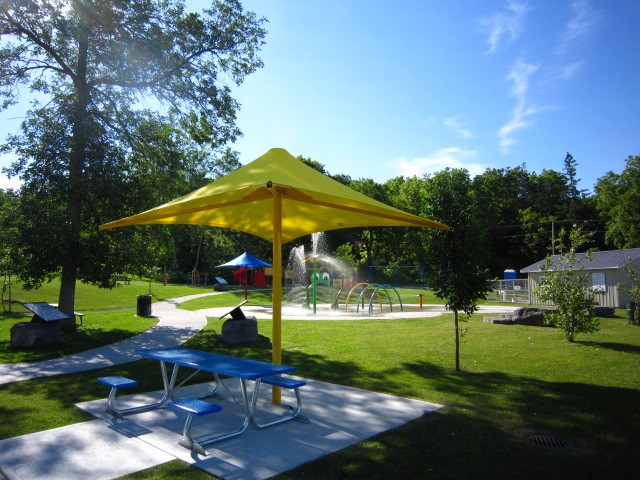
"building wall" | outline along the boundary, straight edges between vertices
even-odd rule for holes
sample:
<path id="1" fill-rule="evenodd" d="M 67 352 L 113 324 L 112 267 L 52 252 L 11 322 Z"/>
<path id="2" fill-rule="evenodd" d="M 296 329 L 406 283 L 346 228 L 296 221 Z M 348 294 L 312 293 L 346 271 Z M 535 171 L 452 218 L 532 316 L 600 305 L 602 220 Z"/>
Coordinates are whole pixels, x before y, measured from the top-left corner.
<path id="1" fill-rule="evenodd" d="M 616 269 L 585 270 L 584 273 L 589 274 L 591 278 L 592 287 L 595 283 L 600 284 L 604 279 L 604 289 L 605 293 L 597 296 L 598 305 L 620 308 L 624 308 L 629 298 L 626 294 L 619 289 L 618 284 L 628 282 L 628 277 L 623 268 L 614 268 Z M 535 295 L 535 290 L 546 273 L 547 272 L 530 272 L 528 275 L 530 304 L 550 306 L 551 302 L 542 303 Z M 640 267 L 639 261 L 635 260 L 634 268 L 637 269 Z"/>

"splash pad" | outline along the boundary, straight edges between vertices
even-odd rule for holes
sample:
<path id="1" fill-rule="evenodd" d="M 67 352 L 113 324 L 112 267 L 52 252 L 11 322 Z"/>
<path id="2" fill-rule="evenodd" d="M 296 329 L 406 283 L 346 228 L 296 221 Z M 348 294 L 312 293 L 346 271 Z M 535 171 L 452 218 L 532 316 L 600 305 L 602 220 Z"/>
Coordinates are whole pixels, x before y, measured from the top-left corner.
<path id="1" fill-rule="evenodd" d="M 313 311 L 314 316 L 318 311 L 319 305 L 326 305 L 328 309 L 337 312 L 344 310 L 346 312 L 354 308 L 356 313 L 360 313 L 360 305 L 365 312 L 365 303 L 368 304 L 367 313 L 374 314 L 374 301 L 379 307 L 379 311 L 382 312 L 386 301 L 389 307 L 389 311 L 393 311 L 393 302 L 389 291 L 394 291 L 401 313 L 404 309 L 400 296 L 396 289 L 390 285 L 354 281 L 351 269 L 338 259 L 327 254 L 325 232 L 321 232 L 312 234 L 312 250 L 310 254 L 306 254 L 304 245 L 293 248 L 290 254 L 285 274 L 285 292 L 283 307 L 287 309 L 297 306 Z"/>

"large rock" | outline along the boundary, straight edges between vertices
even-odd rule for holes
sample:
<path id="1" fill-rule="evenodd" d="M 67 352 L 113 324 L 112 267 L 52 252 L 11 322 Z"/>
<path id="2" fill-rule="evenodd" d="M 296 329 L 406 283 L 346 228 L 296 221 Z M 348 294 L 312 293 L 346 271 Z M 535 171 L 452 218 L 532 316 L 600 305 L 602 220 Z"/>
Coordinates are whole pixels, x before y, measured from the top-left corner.
<path id="1" fill-rule="evenodd" d="M 516 324 L 532 326 L 546 326 L 543 315 L 556 312 L 556 310 L 527 307 L 523 307 L 514 311 L 513 314 L 504 314 L 498 317 L 484 317 L 484 321 L 488 323 L 505 324 Z"/>
<path id="2" fill-rule="evenodd" d="M 595 306 L 594 310 L 595 316 L 600 317 L 611 318 L 615 317 L 615 308 L 613 307 L 601 306 Z"/>
<path id="3" fill-rule="evenodd" d="M 230 344 L 249 342 L 254 342 L 258 341 L 258 330 L 256 317 L 248 317 L 241 319 L 230 319 L 224 322 L 222 328 L 222 339 L 225 343 Z"/>
<path id="4" fill-rule="evenodd" d="M 13 348 L 28 348 L 55 345 L 60 342 L 61 336 L 61 326 L 59 322 L 49 323 L 20 322 L 13 325 L 10 330 L 11 339 L 10 343 Z"/>

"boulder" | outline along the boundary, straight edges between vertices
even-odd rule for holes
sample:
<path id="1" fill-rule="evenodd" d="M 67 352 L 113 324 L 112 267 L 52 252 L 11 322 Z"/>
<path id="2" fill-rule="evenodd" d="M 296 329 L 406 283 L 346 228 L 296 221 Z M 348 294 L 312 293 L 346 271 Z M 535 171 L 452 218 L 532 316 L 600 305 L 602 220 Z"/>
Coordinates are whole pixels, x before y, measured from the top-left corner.
<path id="1" fill-rule="evenodd" d="M 47 323 L 20 322 L 13 325 L 10 330 L 10 334 L 11 338 L 10 343 L 13 348 L 29 348 L 54 345 L 60 342 L 61 336 L 61 326 L 59 322 Z"/>
<path id="2" fill-rule="evenodd" d="M 503 324 L 514 324 L 513 319 L 511 314 L 502 314 L 498 316 L 487 316 L 483 317 L 483 321 L 486 323 Z"/>
<path id="3" fill-rule="evenodd" d="M 230 319 L 224 322 L 222 328 L 222 339 L 225 343 L 230 344 L 249 342 L 254 342 L 258 341 L 258 330 L 256 317 L 251 316 L 241 319 Z"/>
<path id="4" fill-rule="evenodd" d="M 484 317 L 484 321 L 488 323 L 503 324 L 515 324 L 531 326 L 546 326 L 543 315 L 556 312 L 555 310 L 529 307 L 523 307 L 514 311 L 514 314 L 504 314 L 497 317 Z"/>
<path id="5" fill-rule="evenodd" d="M 613 318 L 615 315 L 615 308 L 613 307 L 601 306 L 595 306 L 595 316 L 600 317 L 609 318 Z"/>

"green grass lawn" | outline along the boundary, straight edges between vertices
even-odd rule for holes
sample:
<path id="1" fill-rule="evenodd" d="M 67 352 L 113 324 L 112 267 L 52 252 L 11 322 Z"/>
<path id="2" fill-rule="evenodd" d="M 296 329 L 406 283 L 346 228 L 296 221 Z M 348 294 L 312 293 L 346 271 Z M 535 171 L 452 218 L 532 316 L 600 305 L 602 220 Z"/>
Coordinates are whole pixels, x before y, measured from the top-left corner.
<path id="1" fill-rule="evenodd" d="M 455 372 L 452 315 L 423 319 L 338 321 L 283 321 L 283 362 L 297 366 L 304 377 L 443 404 L 445 408 L 373 438 L 280 475 L 278 479 L 375 478 L 635 478 L 640 470 L 640 456 L 637 451 L 640 429 L 640 327 L 628 325 L 623 310 L 618 310 L 618 318 L 602 319 L 599 333 L 579 335 L 575 343 L 567 343 L 562 333 L 551 328 L 486 324 L 478 314 L 463 326 L 469 329 L 461 344 L 462 373 Z M 0 386 L 0 413 L 11 421 L 0 422 L 0 439 L 88 420 L 88 415 L 73 406 L 77 402 L 106 397 L 105 388 L 94 381 L 97 376 L 119 373 L 141 380 L 140 392 L 161 388 L 160 375 L 149 375 L 149 369 L 157 369 L 155 362 L 142 361 L 95 371 L 19 382 Z M 223 321 L 210 318 L 205 329 L 186 343 L 190 347 L 265 360 L 271 359 L 271 321 L 259 321 L 260 341 L 254 344 L 227 346 L 218 341 Z M 123 478 L 132 479 L 212 478 L 182 462 L 175 461 Z M 190 301 L 184 307 L 192 309 L 234 305 L 245 299 L 242 293 Z M 529 444 L 526 438 L 541 434 L 558 436 L 568 442 L 568 448 L 552 449 Z M 250 292 L 249 299 L 257 304 L 268 303 L 269 293 Z"/>
<path id="2" fill-rule="evenodd" d="M 152 293 L 154 302 L 194 294 L 213 292 L 211 287 L 188 287 L 184 285 L 169 284 L 165 286 L 155 281 L 150 285 L 148 281 L 134 279 L 128 284 L 121 282 L 114 289 L 102 289 L 84 284 L 78 283 L 76 288 L 75 309 L 84 313 L 94 311 L 128 308 L 135 310 L 136 306 L 137 296 Z M 60 285 L 59 281 L 43 284 L 41 288 L 29 291 L 22 289 L 19 283 L 12 284 L 12 297 L 13 301 L 11 308 L 14 313 L 23 313 L 28 312 L 19 303 L 34 302 L 58 303 L 58 297 Z M 4 293 L 4 299 L 8 300 L 8 293 Z M 5 304 L 3 309 L 8 310 L 9 306 Z"/>

